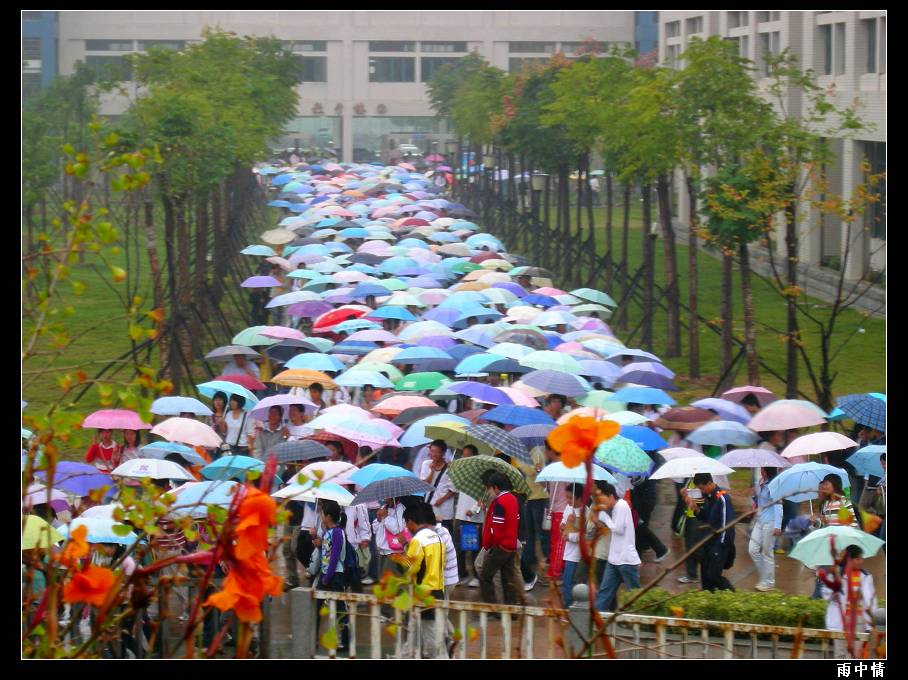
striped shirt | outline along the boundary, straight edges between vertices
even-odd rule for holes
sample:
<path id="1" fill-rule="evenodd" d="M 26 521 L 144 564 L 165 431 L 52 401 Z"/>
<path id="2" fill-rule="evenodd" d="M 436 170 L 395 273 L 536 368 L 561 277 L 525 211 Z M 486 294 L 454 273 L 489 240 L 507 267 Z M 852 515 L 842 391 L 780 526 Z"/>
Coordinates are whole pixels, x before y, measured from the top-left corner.
<path id="1" fill-rule="evenodd" d="M 176 525 L 171 521 L 163 518 L 158 520 L 157 526 L 161 529 L 162 534 L 154 537 L 153 544 L 156 549 L 163 552 L 182 552 L 186 546 L 187 542 L 186 538 L 182 531 L 176 528 Z"/>
<path id="2" fill-rule="evenodd" d="M 457 562 L 457 557 L 453 540 L 448 530 L 439 522 L 434 529 L 443 543 L 445 551 L 444 580 L 445 586 L 457 585 L 460 579 Z"/>
<path id="3" fill-rule="evenodd" d="M 823 525 L 828 526 L 840 525 L 858 527 L 858 526 L 851 500 L 844 497 L 834 497 L 822 503 L 820 511 Z M 850 515 L 850 521 L 843 522 L 839 517 L 839 513 L 840 509 L 847 509 Z"/>

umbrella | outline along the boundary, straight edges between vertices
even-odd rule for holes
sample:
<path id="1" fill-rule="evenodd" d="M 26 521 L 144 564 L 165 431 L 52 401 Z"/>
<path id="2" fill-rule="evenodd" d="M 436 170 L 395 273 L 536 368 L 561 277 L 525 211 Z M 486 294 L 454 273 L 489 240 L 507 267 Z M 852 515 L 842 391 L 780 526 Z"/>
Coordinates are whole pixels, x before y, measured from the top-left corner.
<path id="1" fill-rule="evenodd" d="M 613 401 L 628 403 L 652 405 L 675 405 L 675 400 L 660 389 L 649 387 L 624 387 L 615 392 L 613 396 Z"/>
<path id="2" fill-rule="evenodd" d="M 270 276 L 253 276 L 248 278 L 241 283 L 241 287 L 246 288 L 272 288 L 281 286 L 280 281 Z"/>
<path id="3" fill-rule="evenodd" d="M 818 455 L 822 453 L 849 449 L 857 447 L 858 443 L 843 435 L 835 432 L 819 432 L 800 436 L 789 444 L 780 454 L 785 458 L 792 458 L 800 456 Z"/>
<path id="4" fill-rule="evenodd" d="M 837 401 L 836 406 L 857 423 L 870 427 L 884 433 L 886 429 L 886 405 L 885 394 L 882 399 L 871 394 L 853 394 L 841 397 Z"/>
<path id="5" fill-rule="evenodd" d="M 342 436 L 323 431 L 306 437 L 305 440 L 313 441 L 321 443 L 335 442 L 341 445 L 343 454 L 352 462 L 356 460 L 359 447 L 358 444 Z M 275 451 L 277 447 L 271 450 Z"/>
<path id="6" fill-rule="evenodd" d="M 678 391 L 678 389 L 672 382 L 673 373 L 661 364 L 650 362 L 639 362 L 629 364 L 621 369 L 615 382 L 631 383 L 666 390 Z"/>
<path id="7" fill-rule="evenodd" d="M 667 447 L 668 443 L 650 428 L 637 426 L 622 426 L 620 429 L 620 435 L 632 441 L 645 451 L 655 451 Z M 611 415 L 606 418 L 612 420 Z"/>
<path id="8" fill-rule="evenodd" d="M 570 397 L 576 397 L 584 395 L 592 389 L 586 380 L 579 376 L 551 370 L 537 370 L 527 374 L 522 378 L 521 382 L 546 394 L 559 394 Z"/>
<path id="9" fill-rule="evenodd" d="M 271 495 L 276 498 L 288 499 L 300 502 L 313 502 L 321 499 L 332 500 L 345 507 L 351 505 L 355 496 L 339 485 L 331 482 L 327 482 L 315 487 L 311 483 L 303 484 L 290 484 Z"/>
<path id="10" fill-rule="evenodd" d="M 425 436 L 430 440 L 439 439 L 444 440 L 450 448 L 462 448 L 467 444 L 471 442 L 465 433 L 466 429 L 469 425 L 469 421 L 464 423 L 465 418 L 461 417 L 442 420 L 425 425 L 424 432 Z M 478 448 L 489 451 L 488 446 L 483 443 Z"/>
<path id="11" fill-rule="evenodd" d="M 379 448 L 383 446 L 394 446 L 399 447 L 400 443 L 395 439 L 395 435 L 387 430 L 376 421 L 353 421 L 351 422 L 333 422 L 325 425 L 325 431 L 347 439 L 361 446 L 368 446 L 374 448 Z"/>
<path id="12" fill-rule="evenodd" d="M 444 388 L 448 392 L 467 396 L 478 401 L 499 405 L 513 404 L 513 400 L 503 391 L 490 385 L 470 381 L 447 383 Z"/>
<path id="13" fill-rule="evenodd" d="M 729 445 L 742 446 L 754 445 L 761 438 L 743 425 L 737 422 L 720 420 L 710 422 L 691 432 L 686 438 L 689 442 L 702 445 L 725 446 Z"/>
<path id="14" fill-rule="evenodd" d="M 618 303 L 605 293 L 589 288 L 581 288 L 571 291 L 570 290 L 570 295 L 585 300 L 602 305 L 606 305 L 618 308 Z"/>
<path id="15" fill-rule="evenodd" d="M 701 457 L 706 455 L 701 452 L 693 449 L 682 447 L 673 447 L 660 450 L 658 455 L 666 461 L 673 460 L 677 458 L 696 457 Z"/>
<path id="16" fill-rule="evenodd" d="M 51 503 L 52 505 L 60 500 L 68 505 L 66 494 L 59 490 L 51 488 L 49 491 L 51 496 L 48 499 L 48 487 L 37 483 L 33 483 L 26 488 L 26 493 L 23 499 L 23 507 L 34 507 L 35 505 Z"/>
<path id="17" fill-rule="evenodd" d="M 414 447 L 429 443 L 433 438 L 428 435 L 427 428 L 435 424 L 449 423 L 460 424 L 465 427 L 470 422 L 465 418 L 445 413 L 439 413 L 425 417 L 413 423 L 399 440 L 402 446 L 409 447 Z M 456 436 L 463 437 L 462 432 L 458 432 Z"/>
<path id="18" fill-rule="evenodd" d="M 547 465 L 536 477 L 536 483 L 549 482 L 556 482 L 585 484 L 587 475 L 585 466 L 577 466 L 573 468 L 567 468 L 562 462 L 557 462 Z M 593 465 L 592 468 L 592 476 L 594 480 L 606 481 L 613 484 L 617 484 L 617 479 L 609 472 L 602 467 Z"/>
<path id="19" fill-rule="evenodd" d="M 444 414 L 446 417 L 450 415 L 447 410 L 437 405 L 430 406 L 421 406 L 408 408 L 402 411 L 393 419 L 393 423 L 400 426 L 410 425 L 425 418 L 433 415 Z"/>
<path id="20" fill-rule="evenodd" d="M 143 478 L 148 477 L 154 479 L 194 480 L 195 478 L 183 467 L 173 462 L 167 460 L 151 458 L 136 458 L 123 463 L 111 472 L 112 476 L 135 478 Z"/>
<path id="21" fill-rule="evenodd" d="M 338 387 L 332 378 L 323 372 L 303 369 L 291 369 L 282 371 L 270 381 L 278 385 L 292 387 L 300 387 L 307 388 L 314 383 L 318 383 L 327 389 L 333 389 Z"/>
<path id="22" fill-rule="evenodd" d="M 208 516 L 208 506 L 213 505 L 226 508 L 230 506 L 237 488 L 241 486 L 236 481 L 222 480 L 215 481 L 189 482 L 173 490 L 176 500 L 170 511 L 173 516 L 189 516 L 199 519 Z"/>
<path id="23" fill-rule="evenodd" d="M 854 527 L 837 525 L 832 525 L 812 532 L 798 542 L 789 556 L 798 560 L 810 568 L 833 565 L 839 553 L 849 546 L 856 546 L 860 547 L 864 557 L 871 557 L 877 554 L 880 548 L 884 545 L 885 541 Z M 835 548 L 835 555 L 833 555 L 833 540 Z"/>
<path id="24" fill-rule="evenodd" d="M 426 391 L 436 389 L 449 380 L 443 374 L 436 372 L 417 372 L 405 376 L 395 383 L 395 389 L 399 391 Z"/>
<path id="25" fill-rule="evenodd" d="M 735 468 L 741 467 L 752 468 L 764 467 L 771 468 L 787 468 L 791 466 L 791 462 L 772 451 L 766 449 L 752 448 L 743 448 L 734 450 L 721 456 L 718 461 L 730 467 Z"/>
<path id="26" fill-rule="evenodd" d="M 249 470 L 256 470 L 260 471 L 264 469 L 264 461 L 259 460 L 248 456 L 237 455 L 235 456 L 223 456 L 209 464 L 200 470 L 201 475 L 205 478 L 211 480 L 223 480 L 232 478 L 236 478 L 240 481 L 244 481 Z"/>
<path id="27" fill-rule="evenodd" d="M 837 474 L 842 480 L 843 488 L 849 487 L 850 483 L 846 472 L 838 467 L 811 462 L 794 465 L 778 474 L 769 484 L 768 488 L 772 499 L 777 500 L 784 498 L 789 501 L 798 502 L 818 498 L 818 486 L 825 476 L 829 474 Z"/>
<path id="28" fill-rule="evenodd" d="M 528 464 L 534 464 L 526 447 L 521 440 L 493 425 L 472 425 L 466 428 L 465 433 L 469 440 L 480 442 L 493 449 Z"/>
<path id="29" fill-rule="evenodd" d="M 315 353 L 304 353 L 292 357 L 285 365 L 285 369 L 302 369 L 318 371 L 342 371 L 345 367 L 343 363 L 335 357 L 327 354 Z"/>
<path id="30" fill-rule="evenodd" d="M 631 440 L 619 434 L 599 444 L 595 452 L 595 461 L 612 472 L 630 476 L 645 474 L 649 473 L 653 466 L 653 462 L 641 448 Z"/>
<path id="31" fill-rule="evenodd" d="M 178 416 L 182 413 L 190 413 L 201 416 L 210 416 L 214 413 L 210 409 L 197 399 L 190 397 L 174 396 L 172 397 L 162 397 L 155 400 L 150 408 L 150 412 L 157 415 Z"/>
<path id="32" fill-rule="evenodd" d="M 858 475 L 869 475 L 877 477 L 883 477 L 885 473 L 880 462 L 880 456 L 886 452 L 886 445 L 869 445 L 862 448 L 847 458 L 846 461 L 853 466 Z"/>
<path id="33" fill-rule="evenodd" d="M 386 415 L 395 416 L 408 409 L 422 407 L 426 407 L 430 408 L 436 406 L 435 402 L 425 397 L 419 396 L 394 396 L 385 399 L 371 409 L 375 413 Z"/>
<path id="34" fill-rule="evenodd" d="M 136 412 L 130 410 L 120 409 L 106 409 L 97 411 L 86 417 L 81 426 L 84 428 L 101 429 L 111 429 L 136 430 L 151 429 L 151 425 L 144 423 Z"/>
<path id="35" fill-rule="evenodd" d="M 604 419 L 611 420 L 618 423 L 623 426 L 635 426 L 647 422 L 649 419 L 641 414 L 625 410 L 621 411 L 611 412 L 604 409 L 594 409 L 600 411 L 601 413 L 596 414 L 592 417 L 598 417 Z"/>
<path id="36" fill-rule="evenodd" d="M 697 407 L 715 412 L 721 419 L 739 422 L 746 425 L 751 420 L 751 415 L 745 408 L 730 400 L 714 398 L 706 398 L 697 401 L 691 402 L 691 406 Z"/>
<path id="37" fill-rule="evenodd" d="M 80 517 L 73 519 L 68 525 L 59 527 L 59 532 L 64 538 L 68 538 L 73 530 L 81 526 L 85 526 L 87 530 L 85 541 L 91 543 L 114 544 L 127 546 L 137 542 L 138 536 L 132 531 L 128 531 L 124 536 L 119 533 L 123 528 L 128 526 L 112 519 L 97 517 Z"/>
<path id="38" fill-rule="evenodd" d="M 660 428 L 685 432 L 690 432 L 699 428 L 711 421 L 718 420 L 718 416 L 706 409 L 693 406 L 685 406 L 670 409 L 654 420 L 654 424 Z"/>
<path id="39" fill-rule="evenodd" d="M 304 476 L 309 481 L 313 481 L 317 480 L 321 483 L 330 482 L 340 485 L 348 484 L 350 475 L 360 469 L 348 462 L 340 461 L 322 461 L 309 464 L 302 469 L 293 482 L 300 483 L 300 476 Z"/>
<path id="40" fill-rule="evenodd" d="M 758 401 L 762 408 L 777 400 L 777 397 L 769 390 L 763 387 L 746 385 L 748 386 L 738 387 L 728 390 L 722 394 L 723 398 L 740 404 L 747 395 L 752 394 Z"/>
<path id="41" fill-rule="evenodd" d="M 815 411 L 798 404 L 786 404 L 774 402 L 759 411 L 748 424 L 748 428 L 756 432 L 781 431 L 821 425 L 827 421 Z"/>
<path id="42" fill-rule="evenodd" d="M 270 338 L 260 335 L 260 331 L 266 328 L 266 326 L 254 326 L 243 330 L 234 337 L 231 342 L 235 345 L 244 345 L 249 347 L 256 346 L 269 346 L 278 343 L 279 339 Z"/>
<path id="43" fill-rule="evenodd" d="M 529 494 L 529 488 L 523 474 L 515 467 L 498 458 L 485 455 L 474 455 L 466 458 L 462 458 L 452 461 L 448 469 L 448 473 L 454 488 L 475 499 L 482 498 L 486 492 L 481 480 L 482 475 L 486 470 L 493 469 L 507 476 L 511 483 L 515 493 Z"/>
<path id="44" fill-rule="evenodd" d="M 190 465 L 204 465 L 208 462 L 190 447 L 175 442 L 159 441 L 143 446 L 140 450 L 144 457 L 164 459 L 169 454 L 174 453 L 180 456 Z"/>
<path id="45" fill-rule="evenodd" d="M 679 457 L 664 463 L 648 478 L 654 480 L 669 478 L 688 478 L 698 474 L 725 475 L 733 473 L 733 469 L 718 461 L 706 456 L 700 457 Z"/>
<path id="46" fill-rule="evenodd" d="M 374 463 L 354 472 L 348 476 L 348 481 L 361 487 L 365 487 L 374 482 L 386 479 L 401 477 L 406 477 L 417 478 L 417 475 L 411 471 L 399 466 L 386 464 Z"/>
<path id="47" fill-rule="evenodd" d="M 578 375 L 585 372 L 583 367 L 572 357 L 564 353 L 545 350 L 531 352 L 517 361 L 520 365 L 529 367 L 538 370 L 549 370 Z"/>
<path id="48" fill-rule="evenodd" d="M 254 376 L 244 373 L 234 373 L 217 376 L 216 381 L 224 381 L 234 383 L 251 391 L 256 390 L 263 390 L 267 389 L 265 385 Z"/>
<path id="49" fill-rule="evenodd" d="M 335 378 L 336 384 L 345 387 L 360 387 L 368 385 L 379 388 L 391 388 L 395 385 L 387 378 L 383 374 L 376 371 L 362 369 L 355 365 L 351 369 Z"/>
<path id="50" fill-rule="evenodd" d="M 37 516 L 33 515 L 28 515 L 25 520 L 25 525 L 23 529 L 21 540 L 21 549 L 26 550 L 38 548 L 48 549 L 53 545 L 64 539 L 64 536 L 44 520 Z"/>
<path id="51" fill-rule="evenodd" d="M 302 396 L 286 394 L 287 395 L 275 395 L 264 399 L 257 403 L 250 413 L 251 416 L 264 421 L 267 417 L 270 407 L 277 406 L 283 409 L 291 405 L 298 405 L 303 407 L 306 413 L 313 413 L 318 407 L 309 399 Z"/>
<path id="52" fill-rule="evenodd" d="M 415 477 L 400 476 L 391 478 L 380 479 L 369 484 L 353 498 L 352 504 L 356 505 L 371 502 L 382 502 L 387 499 L 413 495 L 420 495 L 434 491 L 435 487 Z M 452 470 L 449 466 L 449 475 Z"/>
<path id="53" fill-rule="evenodd" d="M 547 435 L 554 429 L 553 425 L 532 424 L 517 427 L 510 431 L 511 435 L 516 437 L 525 443 L 528 448 L 544 445 Z"/>
<path id="54" fill-rule="evenodd" d="M 88 496 L 91 491 L 107 486 L 111 487 L 114 483 L 110 476 L 101 472 L 93 466 L 83 463 L 67 461 L 61 461 L 56 464 L 54 472 L 53 487 L 64 491 L 70 494 L 81 497 Z M 36 478 L 46 481 L 47 471 L 40 471 L 36 473 Z"/>
<path id="55" fill-rule="evenodd" d="M 203 383 L 196 386 L 199 392 L 204 396 L 212 399 L 216 393 L 223 392 L 230 396 L 232 395 L 241 396 L 245 399 L 243 410 L 250 411 L 258 402 L 258 398 L 246 388 L 232 381 L 224 380 L 215 380 Z"/>
<path id="56" fill-rule="evenodd" d="M 329 458 L 332 454 L 331 450 L 319 442 L 308 439 L 301 440 L 290 440 L 279 443 L 267 451 L 265 455 L 275 455 L 280 464 L 304 461 L 319 458 Z"/>
<path id="57" fill-rule="evenodd" d="M 222 443 L 222 439 L 210 426 L 195 420 L 184 418 L 174 417 L 166 420 L 153 427 L 151 433 L 156 434 L 170 441 L 175 441 L 195 446 L 202 446 L 208 448 L 218 448 Z"/>
<path id="58" fill-rule="evenodd" d="M 504 404 L 496 407 L 490 410 L 481 417 L 484 420 L 515 426 L 537 424 L 548 425 L 554 425 L 555 423 L 551 416 L 537 408 L 530 408 L 525 406 L 511 405 Z"/>

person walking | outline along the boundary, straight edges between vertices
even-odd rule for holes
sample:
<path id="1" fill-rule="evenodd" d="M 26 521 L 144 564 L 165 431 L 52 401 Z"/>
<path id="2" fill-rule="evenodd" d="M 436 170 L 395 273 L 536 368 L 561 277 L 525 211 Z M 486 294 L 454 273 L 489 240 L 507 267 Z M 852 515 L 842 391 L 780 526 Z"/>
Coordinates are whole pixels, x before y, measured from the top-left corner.
<path id="1" fill-rule="evenodd" d="M 638 477 L 634 481 L 631 491 L 631 502 L 637 515 L 637 524 L 635 528 L 636 542 L 636 547 L 638 554 L 649 548 L 653 549 L 655 556 L 654 562 L 662 562 L 669 554 L 669 550 L 656 535 L 649 526 L 649 522 L 657 503 L 657 481 L 642 477 Z M 654 470 L 664 464 L 664 459 L 654 452 L 645 452 L 654 461 Z"/>
<path id="2" fill-rule="evenodd" d="M 464 576 L 460 584 L 470 587 L 479 587 L 478 571 L 475 565 L 475 560 L 480 544 L 481 530 L 485 520 L 485 512 L 481 503 L 465 493 L 459 491 L 456 503 L 454 526 L 454 536 L 456 545 L 460 548 L 457 552 L 458 564 L 458 572 Z M 468 444 L 463 448 L 462 457 L 468 457 L 479 454 L 476 447 Z"/>
<path id="3" fill-rule="evenodd" d="M 530 491 L 521 516 L 525 539 L 520 562 L 522 577 L 525 583 L 525 591 L 531 591 L 538 581 L 538 564 L 537 541 L 541 546 L 544 559 L 549 560 L 549 532 L 543 529 L 543 523 L 549 498 L 545 486 L 536 482 L 536 477 L 546 464 L 544 447 L 534 447 L 530 452 L 532 463 L 526 464 L 516 459 L 511 463 L 525 476 Z"/>
<path id="4" fill-rule="evenodd" d="M 407 570 L 405 575 L 416 585 L 428 589 L 430 595 L 437 599 L 444 599 L 445 546 L 432 521 L 434 517 L 429 514 L 431 507 L 424 503 L 414 503 L 402 513 L 408 530 L 413 538 L 408 542 L 406 552 Z M 422 658 L 448 658 L 447 645 L 443 645 L 437 650 L 435 646 L 435 612 L 433 607 L 420 608 L 419 618 L 420 632 L 420 653 Z M 415 622 L 412 618 L 409 627 L 408 646 L 412 652 L 415 629 Z"/>
<path id="5" fill-rule="evenodd" d="M 765 592 L 775 589 L 775 556 L 774 549 L 776 538 L 781 535 L 781 527 L 783 510 L 781 504 L 773 501 L 768 488 L 770 481 L 775 478 L 778 473 L 778 468 L 762 468 L 762 478 L 753 495 L 754 503 L 758 513 L 752 527 L 749 545 L 749 554 L 757 569 L 758 575 L 758 582 L 755 587 L 758 591 Z"/>
<path id="6" fill-rule="evenodd" d="M 602 485 L 601 490 L 597 487 L 597 502 L 593 509 L 598 513 L 594 521 L 597 527 L 610 529 L 611 536 L 608 559 L 595 602 L 598 611 L 614 611 L 617 604 L 616 595 L 622 581 L 627 589 L 640 588 L 639 571 L 640 559 L 635 546 L 635 530 L 632 511 L 626 500 L 620 499 L 614 486 L 607 483 Z"/>
<path id="7" fill-rule="evenodd" d="M 229 401 L 229 410 L 224 418 L 226 426 L 226 434 L 225 441 L 230 447 L 232 455 L 249 455 L 250 448 L 253 446 L 254 436 L 252 421 L 244 410 L 245 398 L 239 395 L 231 395 Z"/>
<path id="8" fill-rule="evenodd" d="M 429 458 L 422 463 L 420 471 L 420 478 L 434 487 L 434 491 L 427 493 L 426 502 L 430 503 L 437 518 L 449 531 L 453 530 L 454 507 L 456 492 L 448 475 L 448 464 L 444 457 L 448 446 L 443 440 L 434 440 L 429 447 Z"/>
<path id="9" fill-rule="evenodd" d="M 825 626 L 827 630 L 845 631 L 845 622 L 853 618 L 855 622 L 854 633 L 871 632 L 873 624 L 872 614 L 877 605 L 873 576 L 863 569 L 863 553 L 860 547 L 851 545 L 846 547 L 837 562 L 838 577 L 831 577 L 822 567 L 820 573 L 823 578 L 822 596 L 828 603 L 825 618 Z M 864 657 L 863 649 L 848 649 L 846 640 L 835 639 L 834 644 L 835 657 L 842 659 Z"/>
<path id="10" fill-rule="evenodd" d="M 574 580 L 581 557 L 580 545 L 580 524 L 583 490 L 583 484 L 569 484 L 566 491 L 569 500 L 569 504 L 562 516 L 561 525 L 561 534 L 564 539 L 562 559 L 564 563 L 563 580 L 562 588 L 563 604 L 565 608 L 570 607 L 573 601 L 572 592 Z"/>
<path id="11" fill-rule="evenodd" d="M 386 571 L 391 570 L 395 575 L 400 573 L 397 563 L 391 557 L 395 555 L 404 555 L 404 543 L 401 539 L 409 540 L 410 536 L 404 520 L 404 505 L 394 499 L 387 499 L 384 505 L 378 509 L 375 519 L 372 523 L 372 530 L 374 535 L 379 556 L 379 567 L 378 572 L 379 580 Z"/>
<path id="12" fill-rule="evenodd" d="M 723 528 L 735 519 L 735 513 L 727 491 L 717 486 L 710 474 L 701 473 L 694 475 L 693 482 L 697 490 L 704 499 L 703 505 L 698 510 L 695 495 L 687 489 L 682 490 L 689 508 L 696 511 L 696 516 L 715 530 L 721 532 L 712 537 L 703 548 L 700 560 L 702 586 L 704 590 L 713 591 L 717 589 L 735 590 L 729 580 L 722 575 L 723 570 L 730 568 L 734 561 L 734 545 L 735 533 L 734 528 Z"/>
<path id="13" fill-rule="evenodd" d="M 497 602 L 494 585 L 495 574 L 501 573 L 505 604 L 524 605 L 523 587 L 515 578 L 515 570 L 519 556 L 517 551 L 519 516 L 517 499 L 511 491 L 511 481 L 502 473 L 495 472 L 486 478 L 485 486 L 493 498 L 488 509 L 482 537 L 482 545 L 486 552 L 480 576 L 480 588 L 483 601 L 487 603 Z"/>
<path id="14" fill-rule="evenodd" d="M 286 439 L 289 434 L 288 429 L 282 425 L 282 408 L 279 406 L 271 406 L 268 411 L 267 422 L 257 429 L 252 450 L 253 457 L 264 461 L 268 452 L 275 446 L 279 444 Z"/>
<path id="15" fill-rule="evenodd" d="M 332 500 L 321 500 L 321 522 L 323 529 L 321 536 L 313 541 L 314 545 L 321 550 L 321 570 L 319 578 L 319 588 L 334 592 L 345 592 L 346 537 L 343 529 L 340 525 L 341 511 L 337 502 Z M 339 601 L 337 605 L 338 613 L 337 626 L 341 633 L 341 643 L 337 649 L 343 649 L 348 646 L 349 634 L 346 623 L 346 607 L 344 601 Z"/>

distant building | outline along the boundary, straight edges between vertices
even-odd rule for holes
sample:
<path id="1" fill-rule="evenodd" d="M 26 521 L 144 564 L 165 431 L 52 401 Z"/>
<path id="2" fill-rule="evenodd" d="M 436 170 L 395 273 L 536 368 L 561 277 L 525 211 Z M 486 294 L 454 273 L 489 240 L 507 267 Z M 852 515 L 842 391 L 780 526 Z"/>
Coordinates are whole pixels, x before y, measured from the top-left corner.
<path id="1" fill-rule="evenodd" d="M 22 21 L 22 97 L 27 100 L 39 93 L 58 73 L 57 53 L 58 47 L 58 26 L 57 11 L 21 11 Z"/>

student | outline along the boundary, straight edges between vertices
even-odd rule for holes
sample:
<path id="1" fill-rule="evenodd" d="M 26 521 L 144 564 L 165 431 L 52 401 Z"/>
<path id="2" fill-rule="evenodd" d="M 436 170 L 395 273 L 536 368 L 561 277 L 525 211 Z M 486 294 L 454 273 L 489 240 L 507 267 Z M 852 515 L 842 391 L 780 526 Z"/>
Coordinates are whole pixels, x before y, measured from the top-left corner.
<path id="1" fill-rule="evenodd" d="M 756 567 L 759 576 L 756 590 L 763 592 L 775 589 L 775 556 L 774 549 L 776 538 L 781 535 L 781 527 L 783 510 L 780 503 L 773 502 L 768 488 L 770 481 L 778 475 L 778 468 L 762 468 L 762 477 L 760 483 L 753 494 L 755 506 L 759 511 L 753 524 L 749 544 L 749 554 Z"/>
<path id="2" fill-rule="evenodd" d="M 280 406 L 275 405 L 270 407 L 268 411 L 267 422 L 260 427 L 256 429 L 256 433 L 252 452 L 254 457 L 260 460 L 265 460 L 268 452 L 275 446 L 281 443 L 289 434 L 288 430 L 282 424 L 282 420 L 283 412 Z"/>
<path id="3" fill-rule="evenodd" d="M 564 563 L 563 580 L 563 602 L 565 608 L 570 607 L 573 601 L 572 592 L 576 571 L 581 558 L 580 543 L 580 524 L 583 490 L 583 484 L 569 484 L 567 488 L 568 506 L 563 514 L 561 522 L 561 532 L 564 539 L 564 547 L 562 557 Z"/>
<path id="4" fill-rule="evenodd" d="M 710 474 L 700 473 L 693 476 L 693 482 L 704 499 L 703 505 L 698 510 L 697 499 L 691 496 L 687 489 L 682 490 L 689 508 L 696 512 L 696 517 L 710 526 L 714 530 L 722 529 L 735 519 L 735 513 L 727 491 L 717 486 Z M 714 536 L 703 548 L 700 559 L 702 589 L 712 591 L 717 589 L 734 590 L 733 586 L 722 573 L 734 559 L 734 546 L 735 532 L 733 527 L 724 530 Z"/>
<path id="5" fill-rule="evenodd" d="M 598 512 L 594 520 L 597 527 L 610 529 L 611 537 L 608 559 L 595 602 L 598 611 L 614 611 L 616 607 L 616 595 L 622 581 L 627 589 L 640 588 L 639 571 L 640 559 L 635 546 L 635 533 L 633 517 L 629 504 L 623 499 L 619 499 L 615 487 L 610 484 L 603 484 L 600 492 L 597 486 L 597 502 L 593 509 Z"/>
<path id="6" fill-rule="evenodd" d="M 482 504 L 467 494 L 459 492 L 457 497 L 454 525 L 454 534 L 456 542 L 460 549 L 457 553 L 458 561 L 458 570 L 464 577 L 460 584 L 470 587 L 479 587 L 478 573 L 475 567 L 475 560 L 478 550 L 469 550 L 464 548 L 463 539 L 463 533 L 475 533 L 477 540 L 481 534 L 481 529 L 485 519 L 485 514 Z M 478 454 L 477 447 L 468 444 L 463 448 L 462 457 L 470 457 Z"/>
<path id="7" fill-rule="evenodd" d="M 120 447 L 112 438 L 112 430 L 108 429 L 101 429 L 97 437 L 93 438 L 93 442 L 86 454 L 85 459 L 85 463 L 93 463 L 98 470 L 105 473 L 110 473 L 120 465 Z"/>
<path id="8" fill-rule="evenodd" d="M 343 529 L 340 525 L 341 517 L 340 507 L 336 501 L 328 500 L 321 500 L 321 522 L 323 529 L 321 536 L 313 541 L 315 547 L 319 548 L 321 556 L 321 569 L 319 579 L 319 588 L 325 590 L 336 592 L 345 592 L 344 572 L 346 553 L 346 538 Z M 348 646 L 349 633 L 347 629 L 345 616 L 338 616 L 337 625 L 341 632 L 341 643 L 338 648 L 342 649 Z M 337 605 L 338 613 L 346 613 L 346 607 L 344 601 L 338 601 Z"/>
<path id="9" fill-rule="evenodd" d="M 872 613 L 877 606 L 873 578 L 863 567 L 863 552 L 859 546 L 849 545 L 841 554 L 836 565 L 839 578 L 831 578 L 825 569 L 818 570 L 818 575 L 823 576 L 822 596 L 828 603 L 825 620 L 826 629 L 836 631 L 844 631 L 843 612 L 846 620 L 852 616 L 856 619 L 855 633 L 869 632 L 873 625 Z M 834 649 L 836 658 L 860 658 L 864 655 L 858 649 L 848 650 L 846 640 L 834 640 Z"/>
<path id="10" fill-rule="evenodd" d="M 230 447 L 232 455 L 249 455 L 249 451 L 253 444 L 254 438 L 252 420 L 244 410 L 245 398 L 239 395 L 231 395 L 229 401 L 229 410 L 224 419 L 226 424 L 226 434 L 225 441 Z"/>
<path id="11" fill-rule="evenodd" d="M 379 567 L 378 572 L 379 580 L 386 571 L 390 570 L 395 574 L 400 574 L 400 570 L 397 563 L 392 559 L 392 555 L 404 555 L 404 542 L 410 538 L 404 518 L 404 506 L 394 499 L 387 499 L 384 505 L 378 509 L 375 519 L 372 523 L 372 530 L 374 535 L 379 556 Z"/>
<path id="12" fill-rule="evenodd" d="M 438 599 L 444 599 L 445 547 L 435 528 L 425 503 L 416 503 L 405 510 L 403 516 L 408 530 L 413 536 L 407 545 L 406 555 L 408 566 L 406 575 L 414 584 L 428 589 L 430 595 Z M 448 658 L 447 645 L 442 645 L 441 650 L 436 650 L 435 639 L 435 612 L 432 607 L 422 608 L 419 615 L 421 631 L 420 642 L 420 650 L 422 658 Z M 415 623 L 412 618 L 408 628 L 411 632 L 410 640 L 415 629 Z"/>
<path id="13" fill-rule="evenodd" d="M 140 452 L 141 442 L 141 436 L 139 431 L 135 430 L 123 430 L 123 437 L 124 441 L 120 448 L 120 464 L 131 460 L 142 457 Z"/>
<path id="14" fill-rule="evenodd" d="M 492 496 L 483 530 L 482 545 L 486 552 L 480 576 L 480 587 L 483 601 L 487 603 L 496 603 L 494 576 L 500 572 L 503 586 L 505 603 L 513 605 L 525 605 L 525 600 L 519 577 L 519 554 L 517 550 L 519 517 L 517 497 L 511 492 L 511 481 L 502 473 L 497 472 L 488 476 L 484 482 L 487 491 Z"/>

